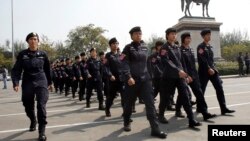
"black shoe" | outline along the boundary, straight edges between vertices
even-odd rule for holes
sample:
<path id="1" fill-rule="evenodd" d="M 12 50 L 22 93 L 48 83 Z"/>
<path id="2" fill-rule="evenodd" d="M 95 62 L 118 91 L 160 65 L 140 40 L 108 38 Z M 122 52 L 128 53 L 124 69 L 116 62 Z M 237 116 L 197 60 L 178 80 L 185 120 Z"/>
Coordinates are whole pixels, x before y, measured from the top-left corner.
<path id="1" fill-rule="evenodd" d="M 224 115 L 227 113 L 234 113 L 236 111 L 234 110 L 224 109 L 226 110 L 221 111 L 221 114 Z"/>
<path id="2" fill-rule="evenodd" d="M 41 141 L 46 141 L 47 139 L 47 138 L 43 133 L 41 136 L 40 134 L 38 140 Z"/>
<path id="3" fill-rule="evenodd" d="M 100 104 L 98 109 L 101 110 L 105 110 L 104 106 L 101 104 Z"/>
<path id="4" fill-rule="evenodd" d="M 159 116 L 158 119 L 160 123 L 167 124 L 168 122 L 168 120 L 163 116 Z"/>
<path id="5" fill-rule="evenodd" d="M 124 125 L 124 126 L 123 130 L 127 132 L 131 131 L 131 127 L 129 123 L 128 125 Z"/>
<path id="6" fill-rule="evenodd" d="M 171 106 L 169 106 L 168 105 L 167 110 L 171 111 L 175 111 L 176 109 Z"/>
<path id="7" fill-rule="evenodd" d="M 181 118 L 185 118 L 185 117 L 181 111 L 176 111 L 175 116 Z"/>
<path id="8" fill-rule="evenodd" d="M 87 102 L 86 104 L 86 108 L 90 108 L 90 102 Z"/>
<path id="9" fill-rule="evenodd" d="M 133 122 L 133 118 L 132 120 L 130 117 L 129 122 Z"/>
<path id="10" fill-rule="evenodd" d="M 31 132 L 36 130 L 37 121 L 32 121 L 34 122 L 31 122 L 29 130 Z"/>
<path id="11" fill-rule="evenodd" d="M 197 126 L 201 126 L 201 123 L 195 120 L 190 120 L 189 123 L 189 127 L 192 128 L 196 127 Z"/>
<path id="12" fill-rule="evenodd" d="M 107 117 L 111 117 L 111 114 L 109 109 L 105 109 L 106 118 Z"/>
<path id="13" fill-rule="evenodd" d="M 201 110 L 197 109 L 196 110 L 197 113 L 201 113 Z"/>
<path id="14" fill-rule="evenodd" d="M 214 114 L 207 113 L 203 115 L 203 116 L 204 121 L 208 121 L 206 120 L 216 117 L 218 115 Z"/>
<path id="15" fill-rule="evenodd" d="M 132 112 L 132 113 L 136 113 L 135 107 L 133 107 Z"/>
<path id="16" fill-rule="evenodd" d="M 163 132 L 159 130 L 152 130 L 151 132 L 151 136 L 161 138 L 163 139 L 167 137 L 167 133 Z"/>
<path id="17" fill-rule="evenodd" d="M 191 101 L 190 104 L 191 102 L 191 106 L 193 106 L 197 104 L 195 101 Z"/>

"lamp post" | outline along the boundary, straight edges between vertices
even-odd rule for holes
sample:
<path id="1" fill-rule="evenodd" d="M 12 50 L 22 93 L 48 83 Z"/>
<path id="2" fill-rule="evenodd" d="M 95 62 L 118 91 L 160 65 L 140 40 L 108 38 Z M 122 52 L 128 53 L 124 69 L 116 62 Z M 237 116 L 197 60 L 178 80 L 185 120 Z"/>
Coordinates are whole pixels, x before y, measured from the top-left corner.
<path id="1" fill-rule="evenodd" d="M 13 65 L 15 61 L 15 55 L 14 42 L 14 27 L 13 14 L 13 0 L 11 0 L 11 16 L 12 30 L 12 61 Z"/>

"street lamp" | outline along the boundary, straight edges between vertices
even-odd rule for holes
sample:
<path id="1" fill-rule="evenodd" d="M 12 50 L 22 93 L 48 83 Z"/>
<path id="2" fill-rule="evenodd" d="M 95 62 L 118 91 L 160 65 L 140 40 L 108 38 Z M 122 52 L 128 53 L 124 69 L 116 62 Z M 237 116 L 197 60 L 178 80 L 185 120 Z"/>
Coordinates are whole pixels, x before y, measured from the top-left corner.
<path id="1" fill-rule="evenodd" d="M 14 43 L 14 26 L 13 22 L 14 24 L 13 19 L 13 0 L 11 0 L 11 15 L 12 29 L 12 61 L 13 65 L 15 61 L 15 56 Z"/>

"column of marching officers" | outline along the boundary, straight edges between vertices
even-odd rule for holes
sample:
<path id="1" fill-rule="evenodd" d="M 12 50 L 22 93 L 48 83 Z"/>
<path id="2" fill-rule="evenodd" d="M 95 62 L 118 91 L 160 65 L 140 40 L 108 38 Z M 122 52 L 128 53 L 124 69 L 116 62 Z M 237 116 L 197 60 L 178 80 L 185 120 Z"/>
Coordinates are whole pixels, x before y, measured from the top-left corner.
<path id="1" fill-rule="evenodd" d="M 208 107 L 204 95 L 208 81 L 210 80 L 215 89 L 221 112 L 222 115 L 235 112 L 227 108 L 221 79 L 214 63 L 212 47 L 209 43 L 211 36 L 211 32 L 208 28 L 201 31 L 202 43 L 197 46 L 197 56 L 199 68 L 196 70 L 194 51 L 190 46 L 191 36 L 188 32 L 181 34 L 181 45 L 179 45 L 176 39 L 177 35 L 177 31 L 173 28 L 169 28 L 165 31 L 166 39 L 166 43 L 159 41 L 156 42 L 154 47 L 151 48 L 151 55 L 148 54 L 150 51 L 142 39 L 142 32 L 140 27 L 133 27 L 129 33 L 133 42 L 126 45 L 121 53 L 119 49 L 119 43 L 117 39 L 113 38 L 109 40 L 110 52 L 106 53 L 100 52 L 98 56 L 96 48 L 92 48 L 86 53 L 84 52 L 74 57 L 74 63 L 70 58 L 64 59 L 51 63 L 50 73 L 54 86 L 55 93 L 65 94 L 65 96 L 72 94 L 73 99 L 78 95 L 79 101 L 86 100 L 86 108 L 91 107 L 91 100 L 92 92 L 96 92 L 99 104 L 98 109 L 104 110 L 107 117 L 111 117 L 111 108 L 116 97 L 120 94 L 124 129 L 124 131 L 131 131 L 131 125 L 132 121 L 131 116 L 132 112 L 135 112 L 135 101 L 139 99 L 140 103 L 144 103 L 146 107 L 146 113 L 151 129 L 151 135 L 160 138 L 166 138 L 167 134 L 159 129 L 158 122 L 165 124 L 169 122 L 165 115 L 165 110 L 174 110 L 176 117 L 184 118 L 185 117 L 181 110 L 182 106 L 188 118 L 189 127 L 194 128 L 202 124 L 195 119 L 191 106 L 197 103 L 196 112 L 201 113 L 205 122 L 206 121 L 217 116 L 208 112 Z M 12 72 L 12 78 L 14 82 L 14 89 L 17 84 L 18 77 L 17 73 L 18 65 L 15 65 Z M 31 123 L 30 130 L 34 130 L 37 121 L 31 118 Z M 154 105 L 156 98 L 159 95 L 160 100 L 157 111 Z M 196 103 L 191 100 L 191 92 L 190 87 L 196 99 Z M 177 88 L 177 98 L 174 103 L 174 95 Z M 42 132 L 44 135 L 46 123 L 42 127 Z M 46 115 L 44 115 L 45 119 L 44 124 L 46 121 Z M 36 34 L 30 37 L 36 36 L 38 38 Z M 104 102 L 104 95 L 106 99 Z"/>

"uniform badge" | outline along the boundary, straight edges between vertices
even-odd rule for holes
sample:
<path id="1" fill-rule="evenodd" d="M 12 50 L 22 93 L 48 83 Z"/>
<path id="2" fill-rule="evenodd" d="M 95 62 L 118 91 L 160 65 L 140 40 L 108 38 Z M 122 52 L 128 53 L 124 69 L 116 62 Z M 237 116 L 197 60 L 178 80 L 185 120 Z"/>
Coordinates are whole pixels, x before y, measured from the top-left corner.
<path id="1" fill-rule="evenodd" d="M 156 58 L 152 58 L 151 62 L 154 63 L 156 62 Z"/>
<path id="2" fill-rule="evenodd" d="M 127 56 L 126 55 L 122 53 L 119 58 L 121 60 L 125 60 L 123 59 Z"/>
<path id="3" fill-rule="evenodd" d="M 201 47 L 198 51 L 199 54 L 203 54 L 204 52 L 204 51 Z"/>
<path id="4" fill-rule="evenodd" d="M 165 56 L 167 54 L 167 50 L 163 49 L 162 49 L 160 54 L 163 56 Z"/>

